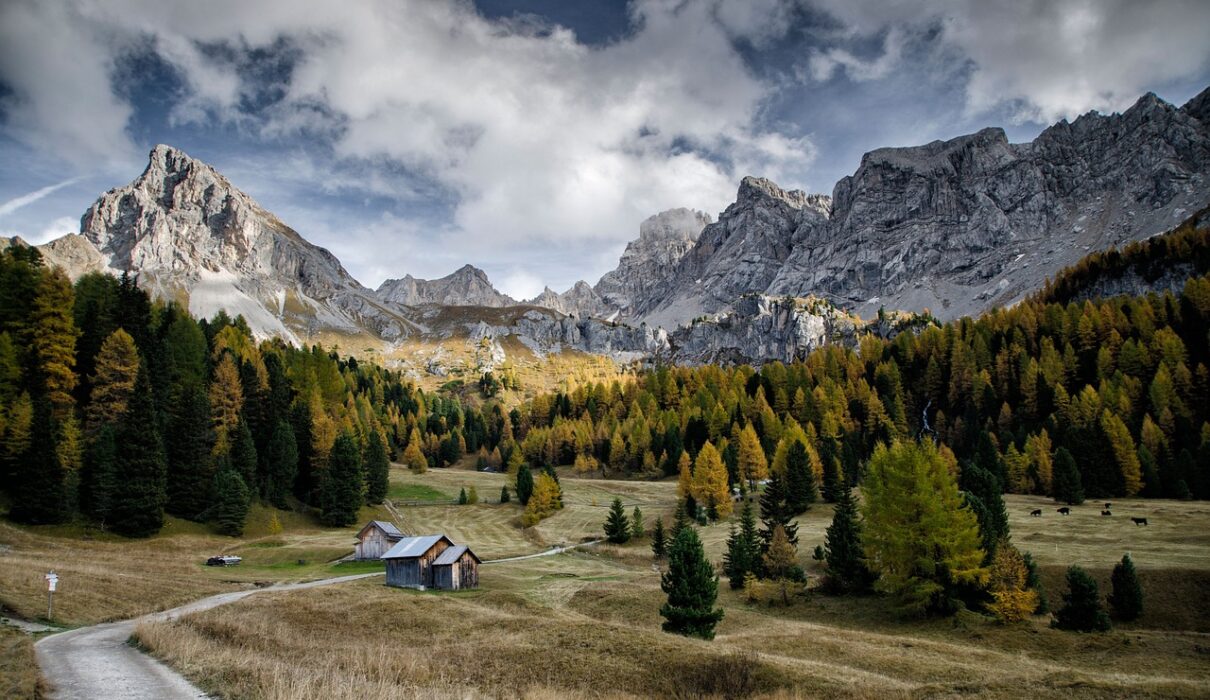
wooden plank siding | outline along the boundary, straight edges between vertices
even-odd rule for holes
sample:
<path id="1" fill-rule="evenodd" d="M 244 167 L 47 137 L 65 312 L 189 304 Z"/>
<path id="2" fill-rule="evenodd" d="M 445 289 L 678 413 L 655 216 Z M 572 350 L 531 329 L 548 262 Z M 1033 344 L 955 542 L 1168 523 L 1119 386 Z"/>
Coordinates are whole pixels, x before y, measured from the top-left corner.
<path id="1" fill-rule="evenodd" d="M 386 585 L 394 586 L 420 588 L 432 587 L 434 583 L 432 562 L 451 544 L 444 538 L 439 540 L 420 556 L 414 557 L 386 560 Z"/>
<path id="2" fill-rule="evenodd" d="M 355 559 L 362 560 L 374 560 L 378 559 L 391 548 L 396 540 L 392 540 L 380 529 L 376 527 L 371 527 L 357 544 L 355 548 Z"/>
<path id="3" fill-rule="evenodd" d="M 468 549 L 453 564 L 438 565 L 433 567 L 433 584 L 437 589 L 454 590 L 468 588 L 476 588 L 478 584 L 478 563 L 473 554 Z"/>

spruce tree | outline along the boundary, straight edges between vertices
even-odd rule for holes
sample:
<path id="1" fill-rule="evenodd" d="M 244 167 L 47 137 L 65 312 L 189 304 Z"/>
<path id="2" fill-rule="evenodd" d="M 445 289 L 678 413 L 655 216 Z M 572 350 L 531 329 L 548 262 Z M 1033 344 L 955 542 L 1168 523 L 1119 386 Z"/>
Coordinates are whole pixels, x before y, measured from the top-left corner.
<path id="1" fill-rule="evenodd" d="M 651 548 L 653 556 L 656 560 L 663 559 L 666 554 L 666 549 L 667 543 L 666 538 L 666 534 L 662 518 L 657 518 L 652 534 Z"/>
<path id="2" fill-rule="evenodd" d="M 645 527 L 643 519 L 643 515 L 639 507 L 636 505 L 631 514 L 630 523 L 631 539 L 637 540 L 643 538 L 645 534 Z"/>
<path id="3" fill-rule="evenodd" d="M 986 557 L 986 562 L 990 562 L 1000 541 L 1009 538 L 1009 524 L 1007 512 L 1002 493 L 1002 485 L 995 475 L 974 463 L 967 463 L 961 470 L 959 487 L 976 498 L 967 500 L 978 519 Z"/>
<path id="4" fill-rule="evenodd" d="M 211 504 L 211 488 L 213 484 L 212 461 L 210 454 L 210 433 L 208 401 L 206 391 L 192 380 L 180 387 L 170 409 L 167 426 L 171 438 L 164 443 L 167 462 L 167 511 L 175 515 L 192 520 L 201 519 L 203 513 Z"/>
<path id="5" fill-rule="evenodd" d="M 683 527 L 673 541 L 668 553 L 668 571 L 663 574 L 660 587 L 668 596 L 667 601 L 660 609 L 660 615 L 666 619 L 661 628 L 667 632 L 709 640 L 714 638 L 714 628 L 724 615 L 723 609 L 714 609 L 717 593 L 718 580 L 710 563 L 707 559 L 696 531 L 690 527 Z"/>
<path id="6" fill-rule="evenodd" d="M 630 523 L 625 513 L 622 503 L 619 498 L 614 498 L 610 510 L 604 525 L 604 531 L 608 541 L 617 544 L 622 544 L 630 540 Z"/>
<path id="7" fill-rule="evenodd" d="M 516 493 L 519 501 L 523 506 L 527 505 L 534 488 L 534 478 L 528 464 L 522 463 L 516 475 Z"/>
<path id="8" fill-rule="evenodd" d="M 680 530 L 690 526 L 691 521 L 689 518 L 684 502 L 679 502 L 674 514 L 673 523 L 670 529 L 668 540 L 670 542 L 676 538 Z"/>
<path id="9" fill-rule="evenodd" d="M 793 514 L 802 514 L 819 498 L 806 446 L 798 440 L 793 440 L 787 449 L 786 458 L 786 482 L 788 507 Z"/>
<path id="10" fill-rule="evenodd" d="M 467 493 L 465 487 L 462 487 L 459 494 L 458 501 L 457 500 L 458 505 L 466 505 L 468 502 L 468 498 Z"/>
<path id="11" fill-rule="evenodd" d="M 119 424 L 115 435 L 117 445 L 115 481 L 111 511 L 112 529 L 120 534 L 132 537 L 144 537 L 155 533 L 162 527 L 166 492 L 167 471 L 165 454 L 158 430 L 149 375 L 145 366 L 141 366 L 125 414 Z"/>
<path id="12" fill-rule="evenodd" d="M 366 503 L 372 505 L 381 504 L 386 497 L 389 486 L 389 474 L 390 462 L 386 450 L 383 437 L 379 431 L 375 430 L 370 433 L 365 452 L 364 461 L 366 476 Z"/>
<path id="13" fill-rule="evenodd" d="M 85 513 L 100 524 L 103 530 L 108 524 L 116 482 L 116 470 L 117 448 L 114 425 L 103 425 L 96 434 L 86 453 L 82 487 L 82 505 Z"/>
<path id="14" fill-rule="evenodd" d="M 1143 592 L 1131 557 L 1127 553 L 1118 564 L 1114 567 L 1111 578 L 1112 588 L 1108 601 L 1116 619 L 1124 621 L 1135 621 L 1143 612 Z"/>
<path id="15" fill-rule="evenodd" d="M 231 465 L 241 476 L 246 486 L 251 492 L 255 493 L 258 482 L 258 459 L 253 436 L 246 422 L 241 417 L 237 422 L 229 437 L 229 456 Z"/>
<path id="16" fill-rule="evenodd" d="M 1084 502 L 1084 493 L 1080 473 L 1073 456 L 1067 449 L 1061 447 L 1056 451 L 1053 466 L 1053 496 L 1056 501 L 1065 503 L 1069 505 L 1078 505 Z"/>
<path id="17" fill-rule="evenodd" d="M 758 558 L 760 554 L 760 541 L 754 513 L 750 502 L 745 502 L 740 518 L 740 526 L 738 530 L 732 528 L 727 544 L 727 550 L 724 556 L 724 569 L 732 589 L 743 588 L 745 577 L 758 569 Z"/>
<path id="18" fill-rule="evenodd" d="M 1111 626 L 1108 616 L 1102 608 L 1096 581 L 1078 566 L 1071 566 L 1067 573 L 1068 592 L 1063 594 L 1064 605 L 1056 614 L 1056 618 L 1052 625 L 1060 629 L 1089 632 L 1094 631 L 1108 631 Z"/>
<path id="19" fill-rule="evenodd" d="M 23 454 L 16 462 L 17 471 L 12 489 L 13 499 L 10 516 L 14 521 L 30 524 L 47 524 L 65 522 L 69 517 L 66 484 L 66 474 L 55 444 L 55 429 L 52 403 L 46 398 L 40 397 L 33 402 L 33 413 L 29 434 L 30 438 Z"/>
<path id="20" fill-rule="evenodd" d="M 760 504 L 762 528 L 760 532 L 761 545 L 759 550 L 762 555 L 767 551 L 774 531 L 778 525 L 782 526 L 789 540 L 794 546 L 798 546 L 797 524 L 791 523 L 794 516 L 788 503 L 788 497 L 785 480 L 778 474 L 774 473 L 769 480 L 760 498 Z"/>
<path id="21" fill-rule="evenodd" d="M 500 503 L 505 504 L 510 502 L 510 494 L 507 486 L 502 486 L 500 497 Z"/>
<path id="22" fill-rule="evenodd" d="M 250 493 L 238 472 L 227 466 L 216 473 L 213 480 L 214 501 L 210 513 L 218 533 L 233 536 L 242 535 L 250 503 Z"/>
<path id="23" fill-rule="evenodd" d="M 298 453 L 298 467 L 293 487 L 294 494 L 301 501 L 308 504 L 314 504 L 318 484 L 313 463 L 313 418 L 307 403 L 297 400 L 290 410 L 290 421 L 295 436 Z"/>
<path id="24" fill-rule="evenodd" d="M 355 523 L 363 500 L 362 468 L 359 449 L 355 438 L 343 431 L 336 439 L 330 452 L 328 469 L 323 479 L 320 496 L 321 521 L 328 526 L 346 527 Z"/>
<path id="25" fill-rule="evenodd" d="M 279 420 L 274 428 L 266 447 L 262 491 L 262 495 L 266 501 L 279 508 L 289 508 L 288 497 L 297 476 L 298 466 L 298 448 L 293 430 L 287 420 Z M 385 456 L 377 432 L 371 435 L 370 445 L 377 443 L 384 460 Z M 368 477 L 373 478 L 373 471 L 367 466 Z M 377 501 L 368 501 L 375 504 L 382 501 L 380 497 Z M 371 447 L 367 452 L 367 456 L 372 452 Z"/>
<path id="26" fill-rule="evenodd" d="M 856 500 L 850 488 L 842 488 L 837 491 L 836 502 L 833 519 L 825 533 L 824 558 L 828 571 L 826 586 L 831 591 L 841 593 L 855 593 L 867 590 L 875 578 L 867 566 L 861 540 L 862 526 Z"/>

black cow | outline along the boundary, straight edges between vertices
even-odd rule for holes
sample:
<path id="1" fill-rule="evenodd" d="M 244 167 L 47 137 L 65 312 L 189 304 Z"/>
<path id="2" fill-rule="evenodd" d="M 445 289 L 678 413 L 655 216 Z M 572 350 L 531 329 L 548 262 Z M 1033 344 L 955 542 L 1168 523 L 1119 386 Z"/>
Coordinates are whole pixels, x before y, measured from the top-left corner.
<path id="1" fill-rule="evenodd" d="M 1030 515 L 1034 517 L 1041 517 L 1042 513 L 1042 509 L 1035 509 L 1031 511 Z"/>
<path id="2" fill-rule="evenodd" d="M 1111 511 L 1107 510 L 1102 510 L 1101 513 L 1102 516 L 1110 516 L 1112 515 Z"/>
<path id="3" fill-rule="evenodd" d="M 1142 518 L 1138 517 L 1132 517 L 1131 520 L 1136 526 L 1140 525 L 1147 526 L 1148 524 L 1147 518 L 1143 517 Z"/>
<path id="4" fill-rule="evenodd" d="M 1070 514 L 1070 508 L 1068 507 L 1062 507 L 1056 510 L 1056 511 L 1062 515 L 1066 516 Z"/>
<path id="5" fill-rule="evenodd" d="M 1112 504 L 1108 502 L 1107 501 L 1104 505 L 1105 510 L 1110 510 L 1112 506 Z"/>

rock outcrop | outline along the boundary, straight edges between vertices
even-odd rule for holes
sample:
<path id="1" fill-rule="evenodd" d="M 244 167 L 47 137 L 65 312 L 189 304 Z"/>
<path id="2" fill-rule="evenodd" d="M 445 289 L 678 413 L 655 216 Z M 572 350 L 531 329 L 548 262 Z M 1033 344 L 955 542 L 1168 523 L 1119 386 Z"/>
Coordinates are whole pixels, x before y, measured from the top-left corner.
<path id="1" fill-rule="evenodd" d="M 558 293 L 548 287 L 536 297 L 526 302 L 527 304 L 552 309 L 563 314 L 585 318 L 610 318 L 616 315 L 617 310 L 604 301 L 588 283 L 582 280 L 576 282 L 573 287 L 562 293 Z"/>
<path id="2" fill-rule="evenodd" d="M 986 129 L 975 134 L 916 147 L 879 149 L 865 155 L 857 172 L 836 184 L 831 198 L 784 191 L 767 181 L 744 179 L 735 202 L 701 236 L 666 281 L 653 285 L 662 292 L 632 301 L 642 319 L 670 327 L 729 307 L 745 292 L 802 297 L 814 293 L 868 317 L 882 307 L 917 311 L 927 308 L 944 320 L 1014 302 L 1042 285 L 1044 279 L 1093 250 L 1144 238 L 1167 229 L 1210 202 L 1210 89 L 1179 109 L 1148 93 L 1123 114 L 1091 114 L 1050 127 L 1030 143 L 1010 144 L 1001 129 Z"/>
<path id="3" fill-rule="evenodd" d="M 620 259 L 616 269 L 604 275 L 594 287 L 594 291 L 604 304 L 624 318 L 634 318 L 642 313 L 642 306 L 673 292 L 677 265 L 692 248 L 705 227 L 711 224 L 711 216 L 685 207 L 657 213 L 640 224 L 639 237 L 628 244 Z"/>
<path id="4" fill-rule="evenodd" d="M 221 309 L 244 316 L 255 333 L 262 336 L 279 335 L 298 341 L 300 331 L 334 330 L 351 333 L 367 329 L 389 340 L 406 335 L 410 325 L 395 311 L 386 307 L 349 275 L 331 252 L 313 245 L 269 213 L 210 166 L 164 144 L 152 149 L 147 168 L 132 184 L 106 192 L 81 217 L 81 234 L 98 252 L 107 270 L 137 274 L 141 284 L 159 298 L 187 299 L 191 313 L 208 317 Z"/>
<path id="5" fill-rule="evenodd" d="M 826 344 L 833 343 L 849 345 L 854 343 L 861 322 L 820 299 L 801 299 L 779 298 L 752 294 L 740 298 L 730 311 L 698 319 L 676 330 L 670 337 L 671 357 L 678 364 L 691 365 L 707 363 L 761 363 L 773 361 L 791 362 Z"/>
<path id="6" fill-rule="evenodd" d="M 495 289 L 483 270 L 467 264 L 447 276 L 434 280 L 419 279 L 408 275 L 400 279 L 385 280 L 376 291 L 377 297 L 386 303 L 405 306 L 416 306 L 426 304 L 435 304 L 453 306 L 483 306 L 496 308 L 515 305 L 517 301 Z"/>

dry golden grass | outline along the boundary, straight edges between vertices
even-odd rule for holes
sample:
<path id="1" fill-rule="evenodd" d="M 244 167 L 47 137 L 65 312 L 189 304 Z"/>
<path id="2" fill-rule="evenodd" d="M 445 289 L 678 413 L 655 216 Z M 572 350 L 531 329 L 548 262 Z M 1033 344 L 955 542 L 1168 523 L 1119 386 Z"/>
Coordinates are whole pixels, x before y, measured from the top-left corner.
<path id="1" fill-rule="evenodd" d="M 906 622 L 895 619 L 884 600 L 816 597 L 787 609 L 745 605 L 728 589 L 719 598 L 727 613 L 714 642 L 684 639 L 660 632 L 658 573 L 641 564 L 634 548 L 624 547 L 620 557 L 608 549 L 483 567 L 481 590 L 453 593 L 400 591 L 372 582 L 258 597 L 168 623 L 144 624 L 137 633 L 142 644 L 220 697 L 523 697 L 538 693 L 561 697 L 769 696 L 774 697 L 912 697 L 969 694 L 991 697 L 1199 697 L 1210 693 L 1210 662 L 1199 648 L 1202 635 L 1141 629 L 1098 635 L 1077 635 L 1049 629 L 1040 621 L 1007 629 L 970 613 L 953 620 Z"/>
<path id="2" fill-rule="evenodd" d="M 138 634 L 143 645 L 221 697 L 698 697 L 926 697 L 964 695 L 995 697 L 1204 697 L 1210 694 L 1210 656 L 1206 652 L 1210 563 L 1203 534 L 1210 523 L 1210 504 L 1132 501 L 1114 505 L 1116 519 L 1102 518 L 1089 505 L 1062 521 L 1051 505 L 1044 518 L 1029 518 L 1028 511 L 1047 502 L 1026 497 L 1008 497 L 1015 541 L 1041 561 L 1053 604 L 1058 602 L 1062 573 L 1069 561 L 1077 561 L 1103 579 L 1126 548 L 1135 556 L 1148 598 L 1144 618 L 1107 634 L 1085 635 L 1051 630 L 1042 618 L 1007 628 L 971 612 L 947 620 L 905 621 L 896 617 L 885 599 L 812 597 L 787 608 L 748 605 L 723 582 L 719 602 L 727 611 L 713 643 L 685 639 L 661 633 L 659 574 L 652 566 L 645 542 L 622 547 L 602 546 L 572 554 L 483 566 L 481 590 L 452 593 L 400 591 L 369 580 L 331 588 L 261 596 L 171 622 L 143 625 Z M 515 525 L 516 506 L 415 507 L 405 510 L 405 520 L 456 533 L 477 550 L 497 557 L 597 535 L 608 503 L 616 495 L 649 515 L 669 511 L 676 485 L 563 478 L 567 508 L 528 533 Z M 423 475 L 394 473 L 396 482 L 425 483 L 448 493 L 471 484 L 493 500 L 506 476 L 455 470 L 435 470 Z M 818 505 L 799 519 L 803 564 L 818 573 L 808 554 L 830 521 L 831 507 Z M 728 525 L 722 523 L 700 530 L 711 559 L 720 560 Z M 1037 541 L 1064 533 L 1067 545 L 1037 547 Z M 1125 518 L 1132 513 L 1150 518 L 1151 526 L 1136 528 Z"/>
<path id="3" fill-rule="evenodd" d="M 163 532 L 151 538 L 132 540 L 71 525 L 27 528 L 0 522 L 0 607 L 26 619 L 41 619 L 46 613 L 45 573 L 53 569 L 60 575 L 56 596 L 54 622 L 74 626 L 127 618 L 176 606 L 211 594 L 271 582 L 307 580 L 374 570 L 378 565 L 334 565 L 333 561 L 352 553 L 358 526 L 339 529 L 321 528 L 306 514 L 272 510 L 258 505 L 250 512 L 245 538 L 232 538 L 210 534 L 205 526 L 169 517 Z M 219 553 L 234 553 L 245 559 L 240 566 L 228 568 L 204 567 L 206 557 Z M 269 520 L 275 511 L 283 529 L 281 535 L 269 535 Z M 362 514 L 364 519 L 387 517 L 384 510 L 366 508 Z"/>
<path id="4" fill-rule="evenodd" d="M 41 696 L 45 689 L 40 678 L 34 658 L 33 645 L 33 638 L 27 634 L 7 625 L 0 625 L 0 697 L 15 700 L 33 699 Z"/>

